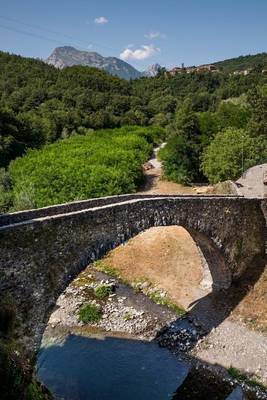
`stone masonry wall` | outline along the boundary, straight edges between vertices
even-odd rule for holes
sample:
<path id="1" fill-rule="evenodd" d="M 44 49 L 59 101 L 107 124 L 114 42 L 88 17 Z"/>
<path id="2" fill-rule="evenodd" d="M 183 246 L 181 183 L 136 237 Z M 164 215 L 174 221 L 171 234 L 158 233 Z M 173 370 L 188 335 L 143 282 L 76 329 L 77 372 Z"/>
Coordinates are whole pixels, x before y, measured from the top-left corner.
<path id="1" fill-rule="evenodd" d="M 245 269 L 249 267 L 257 268 L 260 257 L 264 257 L 266 236 L 266 224 L 262 213 L 260 200 L 233 197 L 213 196 L 202 197 L 198 196 L 170 197 L 154 196 L 149 198 L 136 198 L 111 204 L 62 214 L 50 215 L 2 226 L 0 230 L 0 297 L 10 296 L 15 304 L 18 332 L 28 350 L 37 351 L 42 333 L 56 300 L 72 279 L 92 261 L 102 257 L 107 251 L 143 231 L 154 226 L 180 225 L 187 229 L 200 247 L 208 263 L 215 287 L 228 287 L 232 280 L 240 277 Z"/>

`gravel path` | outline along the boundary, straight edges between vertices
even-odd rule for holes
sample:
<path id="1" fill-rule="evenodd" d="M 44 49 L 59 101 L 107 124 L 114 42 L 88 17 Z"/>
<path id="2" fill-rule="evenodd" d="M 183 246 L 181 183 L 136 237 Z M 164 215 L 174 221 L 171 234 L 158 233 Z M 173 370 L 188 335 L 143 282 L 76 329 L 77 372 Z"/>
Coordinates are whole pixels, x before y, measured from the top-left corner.
<path id="1" fill-rule="evenodd" d="M 164 142 L 158 147 L 154 149 L 153 154 L 150 160 L 149 161 L 153 168 L 160 169 L 162 168 L 162 164 L 160 160 L 158 160 L 157 155 L 160 149 L 165 147 L 166 143 Z"/>
<path id="2" fill-rule="evenodd" d="M 218 364 L 228 368 L 232 366 L 247 373 L 258 377 L 261 382 L 267 385 L 267 342 L 266 337 L 256 332 L 248 330 L 248 328 L 243 324 L 230 321 L 227 319 L 216 328 L 212 329 L 212 331 L 197 344 L 193 351 L 194 356 L 213 364 Z"/>

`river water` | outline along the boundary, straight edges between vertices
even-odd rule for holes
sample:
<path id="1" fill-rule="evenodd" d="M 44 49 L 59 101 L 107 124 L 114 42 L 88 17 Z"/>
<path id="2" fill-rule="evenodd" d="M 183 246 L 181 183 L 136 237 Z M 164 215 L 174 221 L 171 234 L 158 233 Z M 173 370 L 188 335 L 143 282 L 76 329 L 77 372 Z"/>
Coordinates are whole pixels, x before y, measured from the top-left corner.
<path id="1" fill-rule="evenodd" d="M 181 385 L 188 373 L 189 367 L 185 362 L 178 361 L 168 350 L 160 347 L 156 343 L 110 337 L 99 339 L 81 336 L 70 335 L 62 342 L 43 348 L 38 359 L 37 368 L 39 379 L 47 386 L 57 399 L 72 400 L 123 400 L 172 399 L 177 388 Z"/>

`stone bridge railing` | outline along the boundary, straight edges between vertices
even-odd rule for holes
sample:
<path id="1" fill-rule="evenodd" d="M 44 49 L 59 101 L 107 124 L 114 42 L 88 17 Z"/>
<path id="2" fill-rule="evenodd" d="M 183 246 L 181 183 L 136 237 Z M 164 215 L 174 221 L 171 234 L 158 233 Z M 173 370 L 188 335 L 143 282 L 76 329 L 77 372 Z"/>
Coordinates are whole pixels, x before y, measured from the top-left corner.
<path id="1" fill-rule="evenodd" d="M 24 338 L 24 343 L 28 349 L 38 349 L 41 336 L 52 308 L 60 294 L 74 277 L 91 262 L 105 255 L 108 251 L 148 228 L 155 226 L 180 225 L 187 229 L 202 251 L 209 266 L 213 280 L 214 288 L 224 288 L 229 286 L 233 279 L 238 279 L 248 267 L 257 268 L 260 258 L 265 257 L 266 224 L 262 211 L 263 199 L 249 199 L 233 196 L 148 196 L 127 195 L 89 200 L 0 216 L 0 297 L 3 303 L 7 297 L 12 299 L 16 313 L 19 336 Z"/>

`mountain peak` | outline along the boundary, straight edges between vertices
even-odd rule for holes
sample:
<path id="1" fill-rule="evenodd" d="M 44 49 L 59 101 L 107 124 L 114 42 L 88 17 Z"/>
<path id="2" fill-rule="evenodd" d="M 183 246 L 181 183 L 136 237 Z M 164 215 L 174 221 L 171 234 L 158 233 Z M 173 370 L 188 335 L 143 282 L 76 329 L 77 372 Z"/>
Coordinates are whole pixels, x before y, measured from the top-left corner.
<path id="1" fill-rule="evenodd" d="M 159 74 L 162 69 L 162 67 L 157 63 L 151 65 L 144 71 L 143 76 L 150 77 L 155 77 Z"/>
<path id="2" fill-rule="evenodd" d="M 128 80 L 131 79 L 135 79 L 141 77 L 142 73 L 137 70 L 129 64 L 122 60 L 118 58 L 114 57 L 104 57 L 99 54 L 95 52 L 82 51 L 75 48 L 71 46 L 63 46 L 55 48 L 51 55 L 46 59 L 46 62 L 51 65 L 54 65 L 56 68 L 63 69 L 63 68 L 75 65 L 80 65 L 98 68 L 106 71 L 113 75 L 115 75 Z"/>

